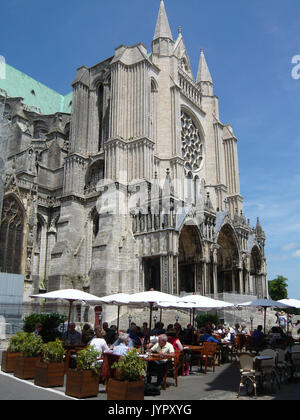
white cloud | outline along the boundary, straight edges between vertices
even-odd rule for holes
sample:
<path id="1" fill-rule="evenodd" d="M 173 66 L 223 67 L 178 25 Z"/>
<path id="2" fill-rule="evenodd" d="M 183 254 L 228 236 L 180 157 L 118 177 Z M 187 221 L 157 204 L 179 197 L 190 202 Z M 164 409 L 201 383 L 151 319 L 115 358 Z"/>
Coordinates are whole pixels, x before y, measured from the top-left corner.
<path id="1" fill-rule="evenodd" d="M 291 242 L 293 243 L 289 243 L 285 245 L 282 249 L 284 251 L 289 251 L 299 247 L 299 244 L 297 243 Z"/>
<path id="2" fill-rule="evenodd" d="M 299 249 L 293 253 L 292 256 L 295 258 L 300 258 L 300 249 Z"/>

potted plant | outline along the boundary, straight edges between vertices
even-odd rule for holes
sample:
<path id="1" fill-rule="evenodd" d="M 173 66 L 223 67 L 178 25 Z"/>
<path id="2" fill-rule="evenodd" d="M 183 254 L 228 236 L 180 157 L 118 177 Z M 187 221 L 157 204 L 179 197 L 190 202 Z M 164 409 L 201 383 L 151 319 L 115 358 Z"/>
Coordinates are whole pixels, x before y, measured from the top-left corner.
<path id="1" fill-rule="evenodd" d="M 56 341 L 47 343 L 42 346 L 42 359 L 38 361 L 35 367 L 35 372 L 34 381 L 35 385 L 43 387 L 47 387 L 64 386 L 64 362 L 65 350 L 63 344 L 60 340 L 56 339 Z"/>
<path id="2" fill-rule="evenodd" d="M 35 336 L 34 333 L 25 333 L 24 338 L 21 344 L 20 348 L 21 352 L 21 356 L 17 357 L 16 359 L 14 375 L 15 376 L 22 379 L 33 379 L 35 371 L 35 366 L 41 355 L 43 342 L 40 336 Z"/>
<path id="3" fill-rule="evenodd" d="M 25 335 L 26 334 L 20 331 L 17 334 L 11 337 L 7 350 L 2 353 L 2 357 L 1 368 L 2 371 L 8 373 L 14 372 L 16 359 L 17 357 L 21 356 L 21 345 L 24 339 Z"/>
<path id="4" fill-rule="evenodd" d="M 65 395 L 73 396 L 79 398 L 83 398 L 88 397 L 97 396 L 99 391 L 99 359 L 101 355 L 99 352 L 94 349 L 95 348 L 90 346 L 78 352 L 76 358 L 76 370 L 69 369 L 67 373 L 66 388 Z"/>
<path id="5" fill-rule="evenodd" d="M 146 374 L 146 370 L 147 362 L 141 358 L 140 358 L 136 349 L 131 349 L 125 356 L 121 357 L 119 361 L 114 363 L 112 367 L 118 369 L 119 379 L 114 379 L 110 378 L 107 385 L 107 400 L 144 400 L 144 380 L 143 378 Z"/>

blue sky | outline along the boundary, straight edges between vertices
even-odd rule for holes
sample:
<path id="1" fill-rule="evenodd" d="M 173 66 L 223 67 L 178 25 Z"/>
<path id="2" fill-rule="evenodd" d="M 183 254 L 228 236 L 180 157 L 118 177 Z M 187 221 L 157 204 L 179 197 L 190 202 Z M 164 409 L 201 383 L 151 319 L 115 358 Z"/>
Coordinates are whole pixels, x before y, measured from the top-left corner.
<path id="1" fill-rule="evenodd" d="M 180 25 L 195 75 L 202 46 L 216 87 L 215 92 L 220 101 L 220 117 L 222 122 L 232 124 L 239 141 L 239 157 L 241 190 L 244 200 L 246 217 L 255 225 L 258 216 L 267 235 L 267 256 L 269 280 L 280 274 L 289 279 L 289 296 L 300 299 L 300 170 L 300 81 L 292 78 L 292 57 L 300 54 L 300 0 L 216 0 L 212 1 L 196 0 L 165 0 L 166 7 L 173 36 L 177 36 Z M 131 45 L 142 41 L 150 51 L 160 0 L 85 0 L 43 0 L 1 0 L 0 51 L 8 63 L 62 94 L 69 93 L 78 67 L 82 65 L 90 66 L 112 55 L 119 44 Z"/>

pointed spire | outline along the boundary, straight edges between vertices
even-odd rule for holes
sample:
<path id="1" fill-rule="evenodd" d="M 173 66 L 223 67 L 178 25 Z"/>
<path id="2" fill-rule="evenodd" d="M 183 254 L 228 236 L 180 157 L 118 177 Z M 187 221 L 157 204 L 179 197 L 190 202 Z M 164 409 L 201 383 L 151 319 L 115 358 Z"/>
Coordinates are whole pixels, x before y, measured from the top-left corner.
<path id="1" fill-rule="evenodd" d="M 203 48 L 201 48 L 201 52 L 199 64 L 198 69 L 197 79 L 197 83 L 206 82 L 213 84 L 213 82 L 207 63 L 204 54 Z"/>
<path id="2" fill-rule="evenodd" d="M 173 39 L 165 7 L 164 2 L 165 1 L 161 0 L 159 12 L 154 36 L 153 41 L 160 38 L 167 38 L 173 41 Z"/>

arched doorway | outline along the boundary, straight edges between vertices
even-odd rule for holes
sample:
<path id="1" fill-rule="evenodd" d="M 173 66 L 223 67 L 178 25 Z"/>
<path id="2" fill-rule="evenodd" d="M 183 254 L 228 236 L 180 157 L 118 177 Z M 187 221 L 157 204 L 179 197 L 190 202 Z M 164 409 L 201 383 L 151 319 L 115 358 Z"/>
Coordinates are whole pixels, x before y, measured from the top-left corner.
<path id="1" fill-rule="evenodd" d="M 4 197 L 0 231 L 0 271 L 9 273 L 20 274 L 22 273 L 23 243 L 24 228 L 25 217 L 23 208 L 17 199 L 12 195 L 8 195 L 10 196 Z"/>
<path id="2" fill-rule="evenodd" d="M 218 237 L 218 243 L 219 247 L 217 255 L 217 262 L 218 266 L 217 273 L 217 281 L 218 293 L 240 293 L 240 288 L 238 268 L 239 256 L 237 241 L 232 227 L 227 223 L 221 230 Z"/>
<path id="3" fill-rule="evenodd" d="M 202 265 L 201 267 L 202 249 L 199 233 L 197 227 L 190 225 L 185 225 L 182 229 L 179 239 L 179 252 L 178 263 L 179 285 L 179 293 L 184 292 L 189 293 L 198 292 L 203 293 L 202 280 Z"/>

